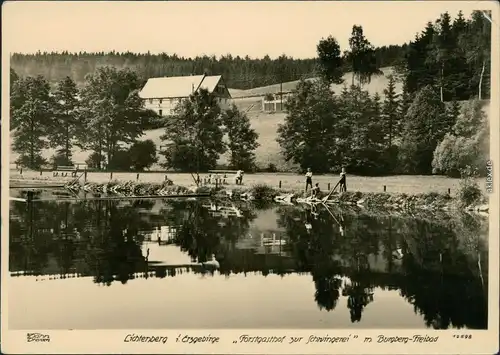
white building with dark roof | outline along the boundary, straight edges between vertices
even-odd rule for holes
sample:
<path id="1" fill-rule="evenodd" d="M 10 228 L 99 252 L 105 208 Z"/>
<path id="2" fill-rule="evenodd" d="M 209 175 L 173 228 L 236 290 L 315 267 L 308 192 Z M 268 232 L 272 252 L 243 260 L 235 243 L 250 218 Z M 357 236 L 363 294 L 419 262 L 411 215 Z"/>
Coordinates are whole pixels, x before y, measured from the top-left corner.
<path id="1" fill-rule="evenodd" d="M 145 107 L 156 112 L 161 116 L 168 116 L 173 114 L 176 106 L 182 101 L 187 99 L 193 93 L 203 88 L 207 90 L 215 95 L 222 109 L 228 108 L 231 100 L 231 96 L 225 83 L 221 75 L 215 76 L 197 75 L 192 76 L 166 77 L 150 78 L 139 93 L 139 97 L 145 100 Z"/>

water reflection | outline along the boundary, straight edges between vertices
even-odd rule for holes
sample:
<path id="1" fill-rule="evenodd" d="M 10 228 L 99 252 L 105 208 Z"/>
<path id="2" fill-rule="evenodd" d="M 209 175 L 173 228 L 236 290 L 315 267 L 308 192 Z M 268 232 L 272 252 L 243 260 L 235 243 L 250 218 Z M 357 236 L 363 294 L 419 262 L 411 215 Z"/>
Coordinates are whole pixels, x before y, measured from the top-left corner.
<path id="1" fill-rule="evenodd" d="M 483 236 L 487 235 L 487 224 L 470 215 L 433 218 L 363 214 L 316 206 L 301 208 L 286 206 L 257 210 L 246 204 L 185 201 L 97 201 L 81 202 L 48 202 L 29 204 L 11 202 L 9 268 L 13 276 L 33 276 L 37 281 L 91 276 L 95 284 L 109 286 L 115 283 L 126 284 L 136 279 L 173 277 L 185 273 L 194 273 L 206 276 L 221 274 L 227 277 L 236 274 L 281 275 L 311 275 L 315 291 L 312 297 L 321 311 L 330 312 L 344 306 L 339 300 L 345 299 L 351 323 L 362 323 L 365 309 L 376 307 L 379 290 L 396 290 L 400 296 L 413 306 L 415 313 L 421 315 L 425 326 L 440 329 L 469 327 L 481 329 L 487 327 L 488 246 Z M 197 286 L 193 284 L 193 292 L 199 292 Z"/>

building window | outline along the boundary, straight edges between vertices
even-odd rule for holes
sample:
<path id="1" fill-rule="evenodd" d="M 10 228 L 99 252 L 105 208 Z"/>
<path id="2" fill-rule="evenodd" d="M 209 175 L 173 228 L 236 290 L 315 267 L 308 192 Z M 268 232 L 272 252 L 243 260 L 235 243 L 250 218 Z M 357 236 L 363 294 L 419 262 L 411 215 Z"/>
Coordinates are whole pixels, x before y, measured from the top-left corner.
<path id="1" fill-rule="evenodd" d="M 160 117 L 162 116 L 162 110 L 161 108 L 158 112 Z"/>

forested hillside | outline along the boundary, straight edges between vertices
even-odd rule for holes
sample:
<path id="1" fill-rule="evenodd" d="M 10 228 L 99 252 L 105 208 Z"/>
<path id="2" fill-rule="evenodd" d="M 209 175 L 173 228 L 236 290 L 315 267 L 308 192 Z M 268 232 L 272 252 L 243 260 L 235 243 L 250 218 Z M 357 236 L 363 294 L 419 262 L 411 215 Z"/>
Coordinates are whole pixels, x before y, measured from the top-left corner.
<path id="1" fill-rule="evenodd" d="M 315 76 L 317 59 L 295 59 L 284 55 L 277 59 L 271 59 L 268 55 L 260 59 L 227 55 L 217 58 L 213 56 L 201 56 L 194 58 L 185 58 L 172 54 L 162 54 L 120 53 L 114 52 L 89 53 L 85 52 L 75 53 L 44 53 L 28 54 L 14 53 L 11 57 L 11 66 L 20 77 L 42 75 L 53 85 L 67 76 L 71 77 L 79 86 L 83 86 L 85 74 L 94 72 L 96 68 L 104 66 L 114 66 L 118 68 L 130 68 L 137 72 L 143 80 L 151 77 L 166 76 L 178 76 L 204 73 L 217 75 L 221 74 L 225 77 L 228 87 L 236 89 L 248 89 L 275 84 L 281 81 L 287 82 Z M 404 56 L 406 46 L 390 46 L 375 49 L 378 67 L 385 67 L 393 65 Z"/>

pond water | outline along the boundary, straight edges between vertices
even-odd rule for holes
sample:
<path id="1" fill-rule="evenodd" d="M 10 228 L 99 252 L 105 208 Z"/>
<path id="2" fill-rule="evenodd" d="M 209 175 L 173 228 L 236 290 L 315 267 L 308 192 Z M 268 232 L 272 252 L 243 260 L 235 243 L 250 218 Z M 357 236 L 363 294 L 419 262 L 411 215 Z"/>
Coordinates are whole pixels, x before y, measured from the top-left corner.
<path id="1" fill-rule="evenodd" d="M 335 207 L 256 206 L 246 203 L 176 200 L 91 200 L 79 201 L 10 202 L 9 329 L 241 328 L 460 328 L 487 329 L 488 233 L 486 221 L 472 215 L 411 217 L 400 215 L 341 210 Z"/>

